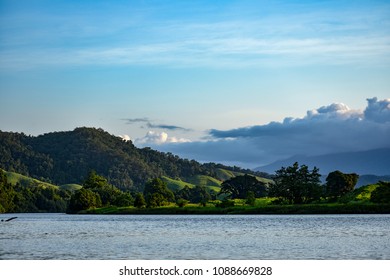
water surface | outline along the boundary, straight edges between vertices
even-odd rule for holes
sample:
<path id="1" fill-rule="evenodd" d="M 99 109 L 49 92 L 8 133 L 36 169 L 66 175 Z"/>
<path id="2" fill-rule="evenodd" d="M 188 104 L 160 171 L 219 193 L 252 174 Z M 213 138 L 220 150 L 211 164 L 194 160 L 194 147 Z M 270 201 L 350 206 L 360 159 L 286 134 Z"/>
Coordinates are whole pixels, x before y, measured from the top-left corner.
<path id="1" fill-rule="evenodd" d="M 12 216 L 19 216 L 16 220 L 0 223 L 0 259 L 156 259 L 307 259 L 390 259 L 390 215 L 77 215 L 55 214 L 9 214 L 0 216 L 2 220 Z"/>

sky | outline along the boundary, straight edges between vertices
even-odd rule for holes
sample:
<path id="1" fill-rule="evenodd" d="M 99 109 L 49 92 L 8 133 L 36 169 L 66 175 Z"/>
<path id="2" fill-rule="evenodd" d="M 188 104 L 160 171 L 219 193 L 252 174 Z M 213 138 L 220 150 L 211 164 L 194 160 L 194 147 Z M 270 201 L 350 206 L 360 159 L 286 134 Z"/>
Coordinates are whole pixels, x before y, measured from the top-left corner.
<path id="1" fill-rule="evenodd" d="M 35 135 L 56 131 L 67 131 L 82 126 L 102 128 L 112 134 L 132 141 L 138 147 L 149 146 L 153 148 L 203 162 L 211 161 L 251 168 L 263 165 L 298 154 L 313 155 L 390 147 L 390 1 L 325 1 L 271 1 L 251 0 L 201 1 L 42 1 L 34 0 L 6 1 L 0 0 L 0 130 L 18 132 Z"/>

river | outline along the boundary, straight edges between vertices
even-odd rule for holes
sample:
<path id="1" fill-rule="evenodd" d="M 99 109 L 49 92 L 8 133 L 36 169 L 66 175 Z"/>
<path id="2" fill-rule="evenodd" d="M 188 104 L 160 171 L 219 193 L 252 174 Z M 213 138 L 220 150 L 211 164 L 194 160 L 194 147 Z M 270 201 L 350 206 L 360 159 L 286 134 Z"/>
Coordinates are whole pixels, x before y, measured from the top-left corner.
<path id="1" fill-rule="evenodd" d="M 253 260 L 258 259 L 285 260 L 314 259 L 344 260 L 390 259 L 390 215 L 75 215 L 38 213 L 40 214 L 1 214 L 0 219 L 6 219 L 13 216 L 19 217 L 9 222 L 0 222 L 0 259 L 26 260 L 55 259 L 93 260 L 104 259 L 114 260 L 127 259 L 155 260 L 159 259 L 176 260 L 182 259 L 186 260 L 193 259 L 203 260 L 226 259 L 234 260 L 243 259 Z"/>

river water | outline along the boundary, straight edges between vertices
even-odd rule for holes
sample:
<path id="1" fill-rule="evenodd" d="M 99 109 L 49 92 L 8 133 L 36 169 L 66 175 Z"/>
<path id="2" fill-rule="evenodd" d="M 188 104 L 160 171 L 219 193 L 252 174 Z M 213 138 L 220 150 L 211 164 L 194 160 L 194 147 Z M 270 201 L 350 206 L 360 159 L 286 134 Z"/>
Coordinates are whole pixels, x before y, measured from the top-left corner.
<path id="1" fill-rule="evenodd" d="M 2 214 L 0 219 L 6 219 L 12 216 L 18 216 L 15 220 L 0 223 L 0 259 L 28 260 L 55 259 L 63 260 L 67 259 L 86 260 L 109 259 L 113 260 L 128 259 L 155 260 L 160 259 L 183 260 L 194 259 L 202 260 L 225 259 L 262 259 L 285 260 L 308 259 L 348 260 L 357 259 L 390 259 L 390 215 L 77 215 L 55 214 Z"/>

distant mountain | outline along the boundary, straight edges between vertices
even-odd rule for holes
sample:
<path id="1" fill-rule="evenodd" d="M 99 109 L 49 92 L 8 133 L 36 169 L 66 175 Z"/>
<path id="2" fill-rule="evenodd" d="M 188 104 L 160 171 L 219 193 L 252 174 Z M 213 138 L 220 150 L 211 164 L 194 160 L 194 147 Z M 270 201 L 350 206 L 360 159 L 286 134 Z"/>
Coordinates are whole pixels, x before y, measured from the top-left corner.
<path id="1" fill-rule="evenodd" d="M 212 163 L 202 164 L 193 160 L 183 159 L 170 153 L 164 153 L 148 148 L 139 149 L 130 141 L 124 141 L 120 137 L 114 136 L 101 129 L 81 127 L 72 131 L 60 132 L 53 132 L 35 137 L 26 135 L 22 133 L 0 132 L 0 168 L 10 172 L 14 172 L 56 185 L 71 184 L 81 184 L 91 170 L 95 171 L 108 179 L 110 183 L 122 189 L 142 189 L 146 181 L 152 178 L 164 176 L 185 181 L 200 175 L 208 176 L 221 180 L 219 174 L 233 172 L 247 173 L 259 176 L 264 175 L 254 171 Z M 220 172 L 225 169 L 230 172 Z"/>
<path id="2" fill-rule="evenodd" d="M 337 170 L 346 173 L 356 173 L 360 175 L 374 175 L 379 176 L 390 175 L 390 148 L 385 148 L 381 149 L 378 149 L 366 151 L 354 152 L 339 153 L 316 156 L 296 156 L 283 160 L 278 161 L 271 164 L 256 168 L 255 170 L 265 172 L 272 174 L 283 166 L 289 166 L 296 162 L 307 165 L 311 168 L 315 166 L 319 168 L 321 174 L 326 175 L 330 172 Z"/>

